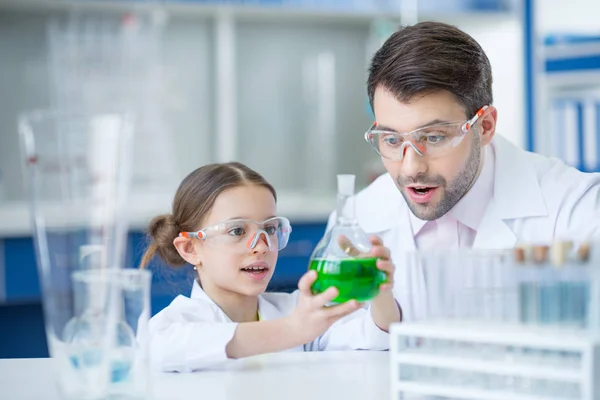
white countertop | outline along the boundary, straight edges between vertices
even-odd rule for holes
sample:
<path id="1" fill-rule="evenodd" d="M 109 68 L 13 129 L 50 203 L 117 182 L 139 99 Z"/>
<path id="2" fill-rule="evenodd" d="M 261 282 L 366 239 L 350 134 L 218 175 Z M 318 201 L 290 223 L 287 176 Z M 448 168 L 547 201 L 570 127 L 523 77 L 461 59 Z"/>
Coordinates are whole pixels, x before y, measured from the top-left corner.
<path id="1" fill-rule="evenodd" d="M 324 222 L 335 208 L 336 204 L 335 194 L 323 195 L 312 195 L 290 192 L 279 192 L 278 197 L 278 214 L 289 218 L 293 222 Z M 134 195 L 128 203 L 128 217 L 131 230 L 145 230 L 150 220 L 157 215 L 170 212 L 172 199 L 172 194 Z M 6 201 L 0 203 L 0 237 L 14 237 L 31 236 L 32 230 L 29 203 L 25 201 Z"/>
<path id="2" fill-rule="evenodd" d="M 154 400 L 199 399 L 219 400 L 224 399 L 263 400 L 277 399 L 296 400 L 325 400 L 340 399 L 349 400 L 390 399 L 389 352 L 354 351 L 353 352 L 309 352 L 305 353 L 287 352 L 257 356 L 239 360 L 230 360 L 222 369 L 189 373 L 155 373 L 152 380 Z M 0 398 L 13 400 L 30 399 L 60 400 L 53 382 L 53 359 L 0 359 Z"/>

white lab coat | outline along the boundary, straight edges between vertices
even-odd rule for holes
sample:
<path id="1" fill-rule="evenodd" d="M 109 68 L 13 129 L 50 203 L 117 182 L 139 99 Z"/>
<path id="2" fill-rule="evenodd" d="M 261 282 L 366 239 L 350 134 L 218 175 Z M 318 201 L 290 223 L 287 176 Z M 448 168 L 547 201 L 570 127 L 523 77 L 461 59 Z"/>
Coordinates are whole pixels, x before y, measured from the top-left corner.
<path id="1" fill-rule="evenodd" d="M 514 247 L 517 242 L 550 243 L 555 239 L 584 240 L 600 240 L 600 173 L 586 174 L 566 165 L 562 161 L 522 150 L 497 134 L 492 142 L 492 148 L 495 152 L 494 192 L 476 234 L 473 249 L 506 249 Z M 359 224 L 368 233 L 380 236 L 385 244 L 391 251 L 391 256 L 396 266 L 394 293 L 403 310 L 403 320 L 417 319 L 424 315 L 425 284 L 422 271 L 405 267 L 402 262 L 407 253 L 416 249 L 409 216 L 410 210 L 390 175 L 385 173 L 353 198 Z M 329 219 L 329 229 L 335 218 L 335 211 Z"/>
<path id="2" fill-rule="evenodd" d="M 171 304 L 151 318 L 149 325 L 150 353 L 153 366 L 162 371 L 190 371 L 218 366 L 227 360 L 226 347 L 233 337 L 237 326 L 210 298 L 195 280 L 190 298 L 181 295 L 175 298 Z M 287 351 L 367 350 L 387 350 L 389 346 L 389 334 L 379 329 L 373 321 L 369 310 L 362 308 L 335 323 L 325 333 L 311 342 Z M 259 312 L 262 320 L 271 320 L 289 315 L 296 307 L 299 291 L 291 293 L 265 293 L 258 298 Z"/>

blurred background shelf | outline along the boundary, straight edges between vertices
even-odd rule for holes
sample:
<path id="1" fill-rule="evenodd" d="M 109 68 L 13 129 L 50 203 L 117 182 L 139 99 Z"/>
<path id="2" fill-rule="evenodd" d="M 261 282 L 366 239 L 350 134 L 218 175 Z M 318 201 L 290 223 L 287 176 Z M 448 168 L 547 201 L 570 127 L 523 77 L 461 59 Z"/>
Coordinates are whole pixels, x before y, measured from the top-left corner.
<path id="1" fill-rule="evenodd" d="M 591 32 L 587 34 L 547 34 L 540 46 L 540 60 L 543 73 L 537 79 L 538 90 L 536 100 L 540 104 L 537 124 L 540 128 L 531 133 L 533 140 L 532 150 L 546 155 L 560 158 L 570 165 L 587 172 L 600 172 L 600 35 Z"/>
<path id="2" fill-rule="evenodd" d="M 594 35 L 550 35 L 545 38 L 543 53 L 545 78 L 555 87 L 559 86 L 566 87 L 576 86 L 577 83 L 588 88 L 592 86 L 600 87 L 600 81 L 598 78 L 600 75 L 600 36 Z"/>
<path id="3" fill-rule="evenodd" d="M 289 218 L 293 225 L 328 221 L 329 214 L 335 209 L 336 203 L 335 196 L 321 195 L 310 196 L 294 193 L 279 192 L 278 197 L 278 213 Z M 132 196 L 132 201 L 128 211 L 129 224 L 132 231 L 145 231 L 148 223 L 153 217 L 170 212 L 171 208 L 172 195 L 157 195 L 151 196 Z M 32 236 L 32 232 L 29 209 L 29 203 L 22 201 L 0 203 L 0 241 L 4 238 Z"/>
<path id="4" fill-rule="evenodd" d="M 323 207 L 313 203 L 320 197 L 335 197 L 335 173 L 353 173 L 357 175 L 357 187 L 363 187 L 384 170 L 376 156 L 361 137 L 373 118 L 365 93 L 368 59 L 400 21 L 400 12 L 388 12 L 386 7 L 398 6 L 396 1 L 245 2 L 173 1 L 164 2 L 101 0 L 0 0 L 0 53 L 12 55 L 0 58 L 0 85 L 14 96 L 0 99 L 0 214 L 11 217 L 0 221 L 0 232 L 5 235 L 28 232 L 20 201 L 25 201 L 16 124 L 17 117 L 22 111 L 48 107 L 50 103 L 47 64 L 46 26 L 49 20 L 65 18 L 74 9 L 90 15 L 100 12 L 125 12 L 132 9 L 152 10 L 157 3 L 168 15 L 163 41 L 164 95 L 163 101 L 169 142 L 172 146 L 173 176 L 160 187 L 167 198 L 173 195 L 179 180 L 198 166 L 212 162 L 239 160 L 262 173 L 279 191 L 289 193 L 299 207 L 279 203 L 291 217 L 324 221 Z M 489 23 L 496 25 L 499 36 L 518 29 L 515 13 L 493 1 L 444 2 L 444 6 L 426 8 L 429 0 L 420 8 L 419 19 L 434 19 L 457 23 L 489 45 L 498 41 L 487 33 Z M 137 213 L 131 222 L 138 228 L 146 225 L 154 210 L 166 210 L 166 200 L 156 200 L 144 185 L 153 178 L 143 174 L 157 157 L 134 157 L 138 180 L 133 183 L 133 196 L 148 199 L 141 208 L 149 211 L 144 214 Z M 506 95 L 496 93 L 497 103 L 511 105 L 510 85 L 498 84 L 500 91 L 505 87 Z M 518 121 L 507 120 L 506 132 L 517 132 Z M 497 77 L 512 75 L 516 63 L 507 70 L 497 69 Z M 138 140 L 141 155 L 146 143 Z M 361 9 L 347 5 L 361 4 Z"/>
<path id="5" fill-rule="evenodd" d="M 243 2 L 176 1 L 158 2 L 166 17 L 163 39 L 164 108 L 168 142 L 172 145 L 173 172 L 158 194 L 147 187 L 149 177 L 143 171 L 164 161 L 156 157 L 136 157 L 134 168 L 138 180 L 133 180 L 127 266 L 135 269 L 146 246 L 144 230 L 151 217 L 169 210 L 171 199 L 180 180 L 195 168 L 213 162 L 240 160 L 265 176 L 279 192 L 279 213 L 292 219 L 293 231 L 288 247 L 282 252 L 269 290 L 292 291 L 306 269 L 309 256 L 324 232 L 328 215 L 335 207 L 335 174 L 356 173 L 358 189 L 365 186 L 383 170 L 380 160 L 363 139 L 363 132 L 371 125 L 373 117 L 366 95 L 365 84 L 370 57 L 399 23 L 412 22 L 400 12 L 399 1 L 249 1 Z M 152 11 L 157 2 L 144 1 L 58 0 L 0 0 L 0 88 L 10 96 L 0 96 L 0 326 L 13 325 L 0 333 L 0 357 L 33 357 L 47 354 L 41 321 L 40 295 L 18 143 L 17 116 L 24 111 L 49 107 L 52 99 L 49 85 L 47 26 L 50 20 L 65 21 L 73 12 L 88 15 L 121 14 L 131 10 Z M 498 130 L 517 145 L 523 145 L 522 86 L 522 28 L 517 1 L 456 0 L 452 1 L 419 0 L 418 20 L 435 20 L 455 24 L 475 37 L 488 54 L 494 70 L 494 100 L 501 113 Z M 190 268 L 174 270 L 157 262 L 153 264 L 152 309 L 155 314 L 179 294 L 190 293 Z M 138 138 L 137 145 L 144 155 L 145 138 Z M 32 320 L 40 327 L 25 332 Z"/>
<path id="6" fill-rule="evenodd" d="M 401 2 L 393 0 L 325 0 L 318 1 L 294 0 L 232 0 L 228 1 L 194 0 L 164 0 L 160 1 L 138 0 L 0 0 L 0 8 L 7 10 L 34 11 L 43 12 L 61 10 L 73 10 L 97 12 L 121 12 L 131 10 L 133 6 L 137 9 L 152 8 L 159 6 L 173 16 L 195 17 L 200 16 L 213 16 L 220 13 L 229 12 L 240 18 L 308 18 L 327 19 L 331 21 L 369 21 L 374 18 L 383 17 L 400 18 L 399 14 Z M 514 1 L 491 0 L 472 0 L 468 1 L 452 0 L 440 2 L 433 0 L 419 0 L 419 18 L 424 19 L 452 18 L 458 20 L 465 17 L 482 17 L 499 18 L 514 15 L 515 7 Z"/>
<path id="7" fill-rule="evenodd" d="M 383 171 L 380 160 L 364 141 L 363 133 L 374 119 L 366 95 L 365 84 L 370 57 L 399 24 L 411 21 L 401 14 L 398 1 L 248 1 L 244 2 L 186 1 L 0 0 L 0 88 L 11 96 L 0 96 L 0 326 L 13 325 L 0 333 L 0 357 L 39 357 L 47 354 L 41 320 L 40 294 L 17 132 L 17 116 L 24 111 L 50 107 L 52 94 L 48 64 L 47 22 L 67 20 L 70 15 L 120 15 L 132 10 L 151 12 L 158 3 L 166 18 L 162 47 L 165 125 L 173 153 L 163 159 L 174 159 L 170 179 L 161 184 L 159 194 L 147 187 L 152 178 L 143 172 L 163 161 L 158 156 L 135 157 L 126 267 L 136 268 L 147 243 L 143 232 L 151 217 L 169 211 L 172 197 L 180 180 L 194 169 L 207 163 L 234 160 L 242 161 L 265 176 L 277 188 L 279 213 L 291 219 L 293 230 L 288 247 L 281 252 L 270 290 L 294 291 L 299 277 L 306 271 L 309 256 L 323 234 L 328 216 L 335 206 L 336 173 L 356 173 L 358 189 L 365 186 Z M 455 24 L 475 36 L 486 50 L 494 66 L 496 103 L 507 116 L 498 124 L 517 145 L 520 140 L 519 102 L 513 98 L 521 83 L 514 75 L 521 67 L 518 57 L 506 63 L 505 52 L 521 44 L 519 15 L 504 1 L 449 1 L 419 0 L 418 20 L 437 20 Z M 173 270 L 157 261 L 153 265 L 152 310 L 155 314 L 179 294 L 190 294 L 191 268 Z M 139 137 L 136 143 L 142 155 L 147 141 Z M 35 322 L 37 327 L 25 333 L 25 325 Z"/>

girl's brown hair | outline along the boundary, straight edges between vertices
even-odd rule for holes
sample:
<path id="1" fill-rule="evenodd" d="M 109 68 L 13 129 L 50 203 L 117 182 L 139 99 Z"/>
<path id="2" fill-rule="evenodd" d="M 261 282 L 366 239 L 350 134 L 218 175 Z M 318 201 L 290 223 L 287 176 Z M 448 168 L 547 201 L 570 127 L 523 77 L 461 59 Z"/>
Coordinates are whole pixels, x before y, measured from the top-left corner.
<path id="1" fill-rule="evenodd" d="M 227 189 L 248 184 L 263 186 L 269 190 L 277 201 L 276 191 L 260 174 L 241 163 L 235 162 L 228 163 L 210 164 L 199 168 L 191 173 L 183 180 L 178 189 L 173 200 L 172 213 L 158 216 L 151 221 L 148 228 L 148 235 L 151 241 L 141 260 L 140 268 L 145 268 L 157 253 L 168 265 L 175 267 L 182 266 L 187 263 L 179 254 L 173 244 L 173 240 L 178 236 L 179 232 L 196 230 L 199 224 L 209 212 L 219 194 Z"/>

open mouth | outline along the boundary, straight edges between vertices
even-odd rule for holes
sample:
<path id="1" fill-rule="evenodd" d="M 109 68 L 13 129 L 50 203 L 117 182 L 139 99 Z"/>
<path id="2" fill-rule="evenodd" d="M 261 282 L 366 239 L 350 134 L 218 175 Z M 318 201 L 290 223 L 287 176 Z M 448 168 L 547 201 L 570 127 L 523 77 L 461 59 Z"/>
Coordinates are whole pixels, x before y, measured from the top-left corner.
<path id="1" fill-rule="evenodd" d="M 432 189 L 434 189 L 431 187 L 411 187 L 410 189 L 414 191 L 416 194 L 423 195 L 427 193 Z"/>
<path id="2" fill-rule="evenodd" d="M 413 202 L 422 204 L 423 203 L 427 203 L 432 200 L 435 193 L 438 187 L 419 186 L 412 186 L 407 188 L 407 193 Z"/>
<path id="3" fill-rule="evenodd" d="M 242 271 L 251 273 L 255 273 L 257 274 L 262 273 L 268 271 L 268 268 L 263 266 L 252 266 L 248 267 L 242 268 Z"/>
<path id="4" fill-rule="evenodd" d="M 262 281 L 266 279 L 270 276 L 269 271 L 269 266 L 266 262 L 262 261 L 258 261 L 241 268 L 241 270 L 245 276 L 253 280 L 258 281 Z"/>

